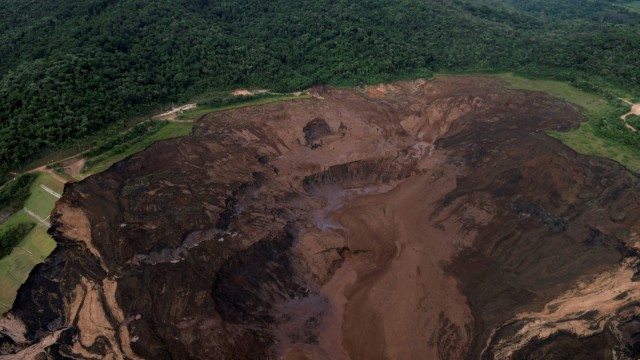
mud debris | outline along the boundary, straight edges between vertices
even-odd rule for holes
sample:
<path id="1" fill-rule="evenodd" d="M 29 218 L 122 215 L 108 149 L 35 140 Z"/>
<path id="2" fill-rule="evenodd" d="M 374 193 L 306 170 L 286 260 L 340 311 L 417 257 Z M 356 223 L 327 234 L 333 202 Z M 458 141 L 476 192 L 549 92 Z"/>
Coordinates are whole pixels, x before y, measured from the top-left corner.
<path id="1" fill-rule="evenodd" d="M 631 359 L 639 355 L 640 284 L 637 280 L 640 222 L 640 179 L 613 161 L 579 155 L 543 133 L 547 129 L 570 130 L 584 120 L 578 109 L 542 93 L 507 90 L 498 79 L 479 77 L 454 77 L 403 82 L 350 90 L 324 87 L 310 90 L 314 98 L 210 114 L 194 124 L 193 136 L 160 142 L 97 175 L 67 186 L 54 212 L 51 233 L 59 243 L 58 249 L 29 276 L 12 311 L 0 321 L 0 353 L 17 358 L 39 354 L 54 357 L 176 359 L 267 359 L 546 359 L 550 358 Z"/>

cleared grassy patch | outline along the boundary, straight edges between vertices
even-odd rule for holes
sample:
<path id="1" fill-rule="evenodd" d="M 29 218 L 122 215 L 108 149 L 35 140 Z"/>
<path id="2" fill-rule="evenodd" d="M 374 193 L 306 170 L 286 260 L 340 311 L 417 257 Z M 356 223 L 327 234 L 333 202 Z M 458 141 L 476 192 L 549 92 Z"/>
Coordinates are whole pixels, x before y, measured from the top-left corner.
<path id="1" fill-rule="evenodd" d="M 20 210 L 10 216 L 7 220 L 0 224 L 0 231 L 4 231 L 7 227 L 15 225 L 19 223 L 37 223 L 37 221 L 31 217 L 25 212 L 22 210 Z"/>
<path id="2" fill-rule="evenodd" d="M 17 291 L 21 284 L 25 282 L 34 266 L 44 260 L 56 247 L 56 243 L 47 233 L 47 228 L 29 215 L 23 210 L 19 210 L 6 219 L 0 226 L 0 233 L 11 227 L 21 223 L 31 223 L 36 225 L 13 249 L 10 254 L 0 260 L 0 312 L 4 313 L 13 304 Z M 55 192 L 62 193 L 64 185 L 46 173 L 39 173 L 30 187 L 30 196 L 25 202 L 25 206 L 42 218 L 47 218 L 55 205 L 56 197 L 42 189 L 40 185 L 45 185 Z"/>
<path id="3" fill-rule="evenodd" d="M 170 122 L 151 135 L 143 137 L 138 141 L 129 145 L 122 151 L 116 154 L 112 154 L 108 153 L 99 155 L 93 158 L 87 160 L 93 164 L 87 164 L 83 170 L 83 173 L 88 176 L 105 170 L 115 163 L 131 155 L 141 151 L 156 141 L 185 136 L 191 133 L 192 127 L 192 123 L 176 122 Z"/>
<path id="4" fill-rule="evenodd" d="M 580 153 L 593 156 L 597 156 L 609 158 L 618 162 L 630 170 L 640 174 L 640 153 L 637 148 L 627 145 L 618 143 L 610 139 L 598 136 L 595 127 L 595 121 L 602 111 L 592 111 L 585 114 L 588 120 L 577 129 L 569 132 L 548 131 L 547 134 L 559 140 L 564 144 L 570 147 Z"/>
<path id="5" fill-rule="evenodd" d="M 0 259 L 0 313 L 7 311 L 12 305 L 20 285 L 26 281 L 33 267 L 44 260 L 55 248 L 56 244 L 48 235 L 44 226 L 40 224 L 35 226 L 33 230 L 14 248 L 10 255 Z M 31 218 L 22 210 L 12 217 L 14 222 L 27 221 Z M 7 221 L 1 225 L 6 226 Z"/>
<path id="6" fill-rule="evenodd" d="M 618 140 L 601 136 L 597 130 L 597 122 L 604 117 L 613 121 L 621 121 L 618 117 L 624 113 L 617 114 L 615 105 L 603 98 L 581 90 L 565 82 L 546 80 L 534 80 L 516 76 L 510 73 L 503 74 L 437 74 L 436 77 L 457 76 L 494 76 L 504 81 L 510 89 L 524 90 L 544 92 L 579 106 L 584 109 L 584 114 L 587 119 L 578 129 L 568 132 L 547 131 L 547 134 L 559 140 L 564 144 L 578 152 L 587 155 L 604 157 L 617 161 L 633 172 L 640 173 L 640 149 L 622 143 Z"/>
<path id="7" fill-rule="evenodd" d="M 193 121 L 208 113 L 212 112 L 229 110 L 251 106 L 257 106 L 276 102 L 300 99 L 306 99 L 311 98 L 311 95 L 305 93 L 298 96 L 292 94 L 278 95 L 270 96 L 235 104 L 213 107 L 206 107 L 208 106 L 199 107 L 195 109 L 186 111 L 178 117 L 179 120 L 186 121 Z"/>
<path id="8" fill-rule="evenodd" d="M 0 275 L 0 313 L 4 314 L 7 311 L 11 308 L 16 295 L 18 290 L 22 283 L 15 279 L 11 277 L 11 275 L 7 273 L 5 274 L 0 269 L 0 273 L 5 275 Z M 0 267 L 2 266 L 0 263 Z"/>
<path id="9" fill-rule="evenodd" d="M 16 247 L 12 253 L 12 261 L 8 265 L 7 270 L 11 277 L 23 284 L 27 279 L 29 274 L 33 267 L 43 260 L 33 254 L 26 251 L 20 247 Z"/>
<path id="10" fill-rule="evenodd" d="M 35 182 L 46 186 L 52 190 L 60 194 L 62 194 L 62 193 L 64 189 L 64 184 L 50 176 L 48 173 L 41 172 Z"/>
<path id="11" fill-rule="evenodd" d="M 21 248 L 41 259 L 45 259 L 56 247 L 56 243 L 47 233 L 47 229 L 43 226 L 36 226 L 25 238 L 19 246 Z"/>
<path id="12" fill-rule="evenodd" d="M 596 110 L 608 106 L 608 101 L 601 97 L 581 90 L 565 82 L 550 80 L 530 79 L 514 75 L 513 73 L 503 73 L 497 74 L 472 72 L 470 73 L 439 73 L 435 74 L 434 78 L 462 76 L 486 76 L 498 78 L 505 82 L 507 88 L 517 90 L 525 90 L 543 92 L 565 100 L 568 102 L 575 104 L 587 110 Z"/>
<path id="13" fill-rule="evenodd" d="M 42 189 L 39 186 L 32 189 L 31 195 L 25 203 L 25 207 L 33 212 L 43 219 L 45 219 L 49 216 L 55 205 L 57 198 Z"/>
<path id="14" fill-rule="evenodd" d="M 64 185 L 47 174 L 45 173 L 40 173 L 31 186 L 30 191 L 30 197 L 25 202 L 24 206 L 35 213 L 43 219 L 49 216 L 55 205 L 55 203 L 58 199 L 53 195 L 42 189 L 41 185 L 44 185 L 48 187 L 52 190 L 61 194 Z"/>
<path id="15" fill-rule="evenodd" d="M 636 148 L 599 135 L 596 128 L 597 121 L 604 116 L 610 116 L 614 107 L 605 99 L 578 89 L 567 83 L 547 80 L 532 80 L 508 74 L 498 74 L 499 78 L 506 82 L 509 88 L 544 92 L 577 105 L 585 109 L 584 115 L 588 119 L 578 129 L 568 132 L 547 131 L 547 134 L 559 140 L 576 151 L 585 155 L 605 157 L 617 161 L 632 171 L 640 174 L 640 151 Z M 613 116 L 613 121 L 621 121 Z"/>
<path id="16" fill-rule="evenodd" d="M 580 106 L 587 110 L 597 110 L 607 106 L 608 104 L 607 100 L 597 96 L 578 89 L 567 83 L 549 80 L 533 80 L 520 77 L 510 74 L 499 74 L 495 76 L 506 82 L 508 88 L 544 92 Z"/>

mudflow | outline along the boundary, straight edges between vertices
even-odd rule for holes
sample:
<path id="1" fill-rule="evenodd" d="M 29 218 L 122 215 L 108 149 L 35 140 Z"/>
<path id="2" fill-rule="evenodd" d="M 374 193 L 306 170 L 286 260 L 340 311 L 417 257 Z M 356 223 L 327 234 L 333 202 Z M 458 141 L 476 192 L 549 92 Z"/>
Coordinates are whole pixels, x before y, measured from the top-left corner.
<path id="1" fill-rule="evenodd" d="M 2 353 L 8 358 L 156 359 L 634 359 L 640 352 L 640 288 L 638 278 L 640 229 L 639 178 L 613 161 L 580 155 L 545 134 L 546 130 L 568 131 L 583 122 L 580 109 L 542 93 L 508 90 L 495 78 L 461 77 L 406 82 L 349 90 L 316 87 L 313 98 L 209 114 L 196 123 L 192 136 L 158 143 L 101 173 L 67 187 L 52 216 L 52 233 L 59 245 L 53 254 L 34 270 L 19 293 L 13 309 L 0 321 Z"/>

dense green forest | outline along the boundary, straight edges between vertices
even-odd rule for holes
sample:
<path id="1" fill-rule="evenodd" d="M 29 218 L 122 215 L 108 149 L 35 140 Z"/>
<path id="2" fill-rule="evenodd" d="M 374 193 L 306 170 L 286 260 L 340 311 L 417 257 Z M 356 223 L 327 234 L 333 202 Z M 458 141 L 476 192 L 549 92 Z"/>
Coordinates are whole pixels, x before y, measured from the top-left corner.
<path id="1" fill-rule="evenodd" d="M 0 189 L 0 210 L 7 210 L 10 214 L 22 208 L 26 199 L 28 198 L 30 194 L 29 190 L 31 185 L 37 176 L 35 174 L 27 173 L 29 174 L 24 174 L 17 177 L 11 182 L 1 188 Z"/>
<path id="2" fill-rule="evenodd" d="M 640 133 L 638 132 L 631 131 L 626 127 L 625 122 L 621 121 L 620 115 L 628 111 L 628 107 L 627 104 L 618 104 L 618 106 L 610 106 L 604 113 L 597 116 L 594 119 L 596 134 L 603 138 L 610 139 L 616 144 L 625 145 L 632 149 L 636 154 L 640 155 Z M 628 124 L 637 128 L 638 124 L 635 116 L 632 115 L 626 118 Z"/>
<path id="3" fill-rule="evenodd" d="M 12 225 L 3 230 L 0 234 L 0 258 L 1 258 L 11 253 L 12 249 L 31 231 L 35 225 L 34 223 L 17 223 L 19 224 Z"/>
<path id="4" fill-rule="evenodd" d="M 40 2 L 29 0 L 3 0 L 0 6 L 0 176 L 47 151 L 83 145 L 88 137 L 109 127 L 122 125 L 127 116 L 143 113 L 167 103 L 184 101 L 202 92 L 244 86 L 266 87 L 275 90 L 297 90 L 317 84 L 351 85 L 385 81 L 411 76 L 427 76 L 436 71 L 485 72 L 514 71 L 524 75 L 569 81 L 592 92 L 616 87 L 637 96 L 640 92 L 640 12 L 623 0 L 367 0 L 355 1 L 333 0 L 297 1 L 275 0 L 173 0 L 75 0 Z"/>

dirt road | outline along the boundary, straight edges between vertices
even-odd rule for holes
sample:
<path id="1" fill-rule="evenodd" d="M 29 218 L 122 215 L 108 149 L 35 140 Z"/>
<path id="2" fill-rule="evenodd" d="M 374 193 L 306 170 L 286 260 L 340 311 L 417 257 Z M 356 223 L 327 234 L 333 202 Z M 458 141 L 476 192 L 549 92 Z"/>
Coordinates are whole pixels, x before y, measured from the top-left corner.
<path id="1" fill-rule="evenodd" d="M 181 113 L 188 110 L 195 109 L 197 106 L 197 104 L 193 103 L 189 104 L 187 104 L 177 107 L 176 107 L 169 111 L 153 116 L 153 119 L 160 120 L 176 120 L 176 117 Z"/>
<path id="2" fill-rule="evenodd" d="M 631 108 L 629 112 L 625 114 L 620 117 L 624 122 L 626 127 L 632 131 L 637 132 L 638 130 L 634 127 L 629 124 L 628 124 L 627 120 L 626 120 L 629 115 L 636 115 L 640 116 L 640 104 L 634 104 L 631 102 L 627 100 L 623 99 L 620 99 L 631 106 Z"/>

